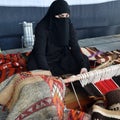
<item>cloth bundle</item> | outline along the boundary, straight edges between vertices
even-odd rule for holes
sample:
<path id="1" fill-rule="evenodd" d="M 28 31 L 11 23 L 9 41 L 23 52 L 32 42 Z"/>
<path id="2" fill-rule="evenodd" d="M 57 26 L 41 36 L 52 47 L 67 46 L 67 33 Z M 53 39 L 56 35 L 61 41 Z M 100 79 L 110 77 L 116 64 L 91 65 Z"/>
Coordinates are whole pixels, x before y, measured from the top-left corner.
<path id="1" fill-rule="evenodd" d="M 106 103 L 106 107 L 105 107 L 98 105 L 93 105 L 92 118 L 92 120 L 120 120 L 120 89 L 115 89 L 117 90 L 113 90 L 109 92 L 106 94 L 105 93 Z"/>
<path id="2" fill-rule="evenodd" d="M 6 54 L 6 55 L 1 53 L 0 56 L 0 83 L 6 79 L 7 78 L 11 76 L 16 73 L 23 72 L 21 71 L 26 71 L 26 63 L 27 57 L 29 54 L 29 52 L 25 52 L 27 53 L 22 53 L 10 54 Z"/>
<path id="3" fill-rule="evenodd" d="M 9 113 L 6 120 L 19 120 L 23 119 L 26 120 L 30 119 L 39 120 L 56 119 L 61 120 L 63 119 L 64 105 L 63 99 L 64 97 L 65 91 L 65 87 L 62 81 L 55 78 L 55 77 L 45 75 L 44 76 L 45 72 L 37 71 L 33 71 L 29 72 L 22 72 L 14 75 L 5 83 L 7 81 L 5 81 L 1 84 L 0 85 L 1 89 L 0 90 L 0 104 L 4 106 L 8 109 L 9 109 Z"/>

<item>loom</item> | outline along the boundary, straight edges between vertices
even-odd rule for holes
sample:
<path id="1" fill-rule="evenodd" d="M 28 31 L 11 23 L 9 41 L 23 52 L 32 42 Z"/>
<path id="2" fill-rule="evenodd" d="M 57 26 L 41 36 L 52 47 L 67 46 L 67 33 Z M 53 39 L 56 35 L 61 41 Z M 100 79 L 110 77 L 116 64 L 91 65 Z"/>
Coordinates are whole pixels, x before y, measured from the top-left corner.
<path id="1" fill-rule="evenodd" d="M 64 82 L 65 84 L 70 83 L 72 84 L 73 90 L 77 101 L 80 108 L 81 110 L 82 108 L 82 107 L 78 97 L 74 86 L 73 87 L 73 83 L 76 81 L 79 81 L 83 88 L 88 92 L 90 96 L 99 97 L 104 97 L 105 94 L 109 92 L 118 88 L 119 88 L 120 84 L 120 77 L 118 77 L 120 74 L 120 64 L 116 65 L 112 65 L 103 69 L 94 70 L 87 73 L 75 75 L 73 75 L 65 79 L 64 78 Z M 115 79 L 112 78 L 117 78 L 117 80 Z"/>
<path id="2" fill-rule="evenodd" d="M 93 83 L 103 79 L 111 78 L 111 77 L 120 75 L 120 64 L 116 65 L 114 65 L 107 67 L 106 68 L 97 70 L 91 71 L 87 73 L 75 75 L 73 75 L 68 78 L 64 79 L 65 84 L 66 83 L 73 82 L 77 80 L 81 80 L 80 81 L 83 87 L 87 84 L 91 82 L 93 82 Z M 96 79 L 97 77 L 97 81 Z"/>

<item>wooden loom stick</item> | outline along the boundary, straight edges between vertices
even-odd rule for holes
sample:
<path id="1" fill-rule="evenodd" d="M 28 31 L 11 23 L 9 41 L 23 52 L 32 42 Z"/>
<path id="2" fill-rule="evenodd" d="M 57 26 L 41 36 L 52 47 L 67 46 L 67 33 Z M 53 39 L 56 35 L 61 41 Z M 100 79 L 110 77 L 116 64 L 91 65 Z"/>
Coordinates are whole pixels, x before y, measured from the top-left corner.
<path id="1" fill-rule="evenodd" d="M 90 77 L 94 75 L 95 77 L 97 74 L 101 75 L 101 79 L 102 77 L 105 73 L 106 71 L 106 74 L 109 74 L 106 76 L 110 78 L 118 75 L 120 75 L 120 64 L 116 64 L 118 65 L 113 65 L 105 68 L 103 69 L 96 70 L 94 71 L 98 71 L 96 72 L 93 71 L 95 70 L 91 71 L 87 73 L 79 74 L 78 75 L 74 75 L 63 80 L 65 82 L 63 83 L 68 83 L 73 82 L 79 80 L 81 81 L 84 80 L 88 79 L 88 77 Z M 92 78 L 93 80 L 94 82 L 94 77 Z M 86 81 L 89 82 L 88 80 Z"/>

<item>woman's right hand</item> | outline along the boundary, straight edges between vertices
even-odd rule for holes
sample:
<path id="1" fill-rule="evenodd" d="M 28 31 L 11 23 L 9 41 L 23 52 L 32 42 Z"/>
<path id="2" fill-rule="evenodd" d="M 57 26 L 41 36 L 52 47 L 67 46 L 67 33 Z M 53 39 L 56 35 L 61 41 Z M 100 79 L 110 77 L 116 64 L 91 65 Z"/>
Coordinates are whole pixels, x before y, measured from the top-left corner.
<path id="1" fill-rule="evenodd" d="M 80 74 L 82 74 L 88 72 L 87 68 L 82 68 L 80 72 Z"/>

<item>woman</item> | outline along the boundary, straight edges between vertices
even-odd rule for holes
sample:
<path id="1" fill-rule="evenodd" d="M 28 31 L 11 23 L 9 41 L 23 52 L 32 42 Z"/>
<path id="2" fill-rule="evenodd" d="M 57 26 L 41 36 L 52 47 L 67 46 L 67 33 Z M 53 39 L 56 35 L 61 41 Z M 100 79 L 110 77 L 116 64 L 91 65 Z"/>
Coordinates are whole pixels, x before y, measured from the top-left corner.
<path id="1" fill-rule="evenodd" d="M 27 66 L 28 70 L 34 70 L 39 69 L 44 70 L 48 70 L 52 75 L 57 76 L 65 74 L 77 74 L 87 72 L 89 69 L 89 64 L 88 60 L 86 56 L 83 57 L 82 53 L 80 52 L 80 48 L 76 39 L 74 29 L 69 17 L 70 15 L 70 11 L 69 6 L 66 1 L 62 0 L 55 0 L 51 5 L 46 15 L 37 25 L 35 29 L 35 36 L 36 38 L 33 49 L 28 59 L 28 61 Z"/>

